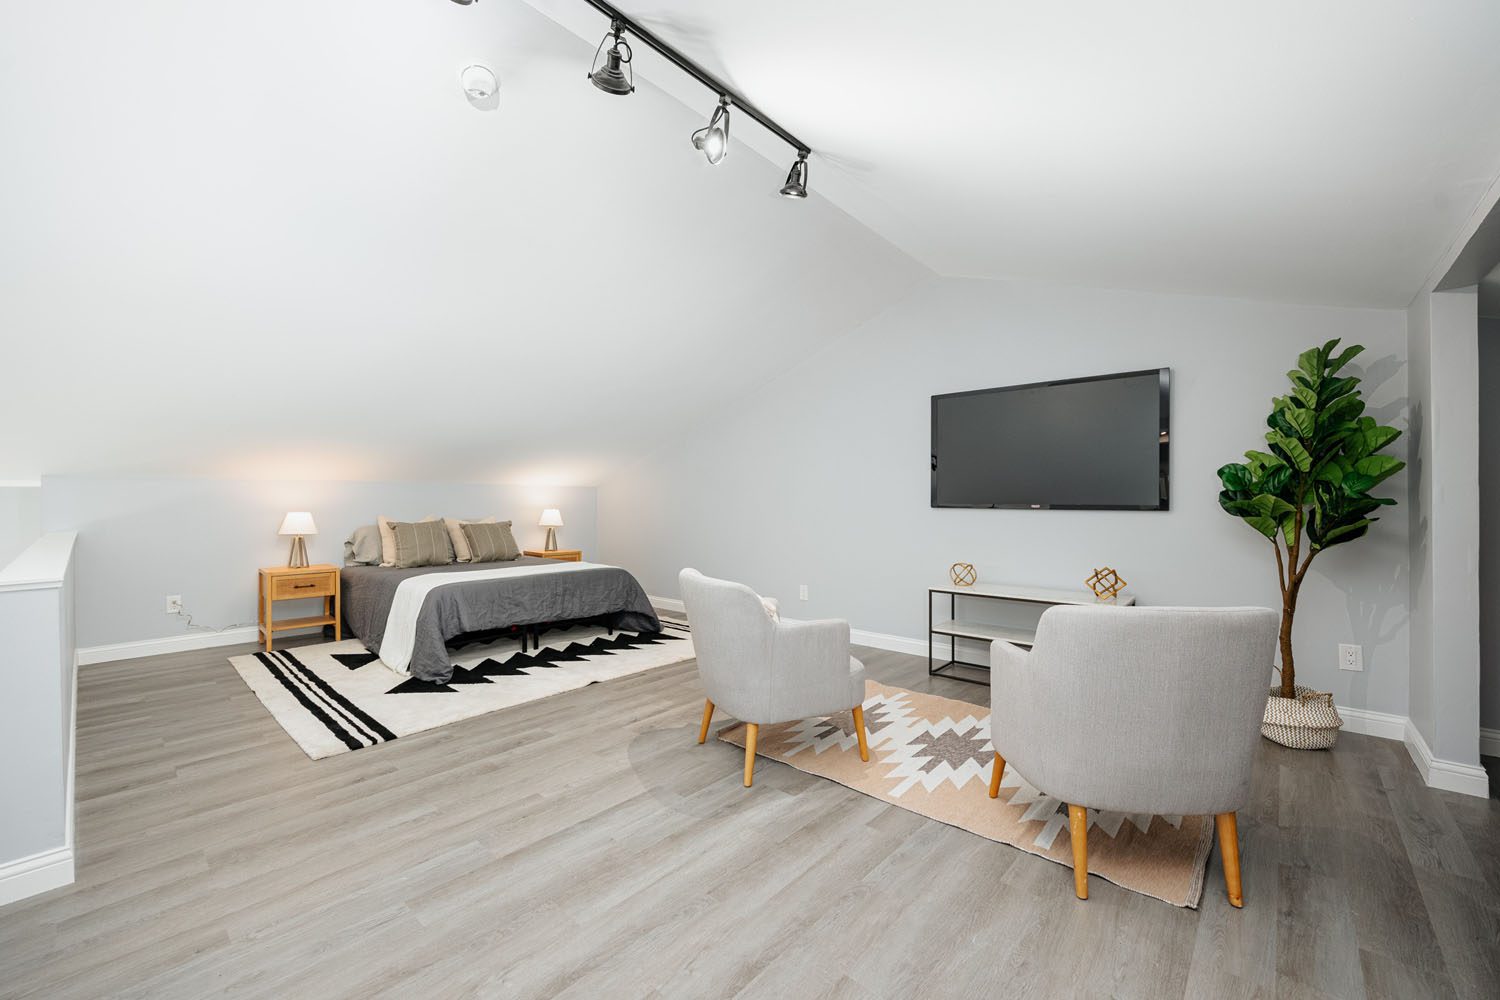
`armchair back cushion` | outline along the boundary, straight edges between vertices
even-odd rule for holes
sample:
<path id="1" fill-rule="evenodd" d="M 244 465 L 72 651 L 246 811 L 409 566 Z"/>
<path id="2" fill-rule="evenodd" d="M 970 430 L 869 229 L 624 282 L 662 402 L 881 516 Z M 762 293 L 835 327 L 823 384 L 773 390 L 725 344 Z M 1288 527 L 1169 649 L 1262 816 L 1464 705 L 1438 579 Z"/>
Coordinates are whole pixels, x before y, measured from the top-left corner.
<path id="1" fill-rule="evenodd" d="M 1272 671 L 1279 619 L 1275 612 L 1260 608 L 1164 608 L 1056 607 L 1042 614 L 1033 650 L 1028 654 L 1007 643 L 996 642 L 992 651 L 992 734 L 997 752 L 1037 788 L 1068 803 L 1104 810 L 1166 814 L 1215 814 L 1239 810 L 1248 800 L 1252 764 Z"/>
<path id="2" fill-rule="evenodd" d="M 692 569 L 684 569 L 678 578 L 692 633 L 700 674 L 708 699 L 742 721 L 766 724 L 827 715 L 845 711 L 862 702 L 864 695 L 864 667 L 850 655 L 848 622 L 832 620 L 787 623 L 771 616 L 759 595 L 743 584 L 708 577 Z"/>

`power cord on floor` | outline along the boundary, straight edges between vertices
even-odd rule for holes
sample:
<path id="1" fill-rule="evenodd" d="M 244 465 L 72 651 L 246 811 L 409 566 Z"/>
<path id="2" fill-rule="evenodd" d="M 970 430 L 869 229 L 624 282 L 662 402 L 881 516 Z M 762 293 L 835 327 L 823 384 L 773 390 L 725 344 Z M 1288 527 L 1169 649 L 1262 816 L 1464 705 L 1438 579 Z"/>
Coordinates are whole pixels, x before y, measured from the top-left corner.
<path id="1" fill-rule="evenodd" d="M 174 614 L 184 620 L 185 627 L 190 630 L 198 630 L 219 633 L 233 629 L 255 626 L 258 622 L 236 623 L 216 628 L 211 626 L 195 624 L 192 615 L 183 608 L 179 608 Z"/>

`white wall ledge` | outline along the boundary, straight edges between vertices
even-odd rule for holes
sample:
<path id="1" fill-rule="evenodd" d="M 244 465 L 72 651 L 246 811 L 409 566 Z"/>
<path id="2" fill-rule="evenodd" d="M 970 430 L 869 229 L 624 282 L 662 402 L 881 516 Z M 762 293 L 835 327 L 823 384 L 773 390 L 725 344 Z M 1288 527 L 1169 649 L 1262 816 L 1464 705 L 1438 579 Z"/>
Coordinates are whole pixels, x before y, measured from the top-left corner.
<path id="1" fill-rule="evenodd" d="M 48 589 L 62 587 L 76 542 L 76 532 L 56 532 L 45 535 L 34 542 L 0 572 L 0 591 Z"/>

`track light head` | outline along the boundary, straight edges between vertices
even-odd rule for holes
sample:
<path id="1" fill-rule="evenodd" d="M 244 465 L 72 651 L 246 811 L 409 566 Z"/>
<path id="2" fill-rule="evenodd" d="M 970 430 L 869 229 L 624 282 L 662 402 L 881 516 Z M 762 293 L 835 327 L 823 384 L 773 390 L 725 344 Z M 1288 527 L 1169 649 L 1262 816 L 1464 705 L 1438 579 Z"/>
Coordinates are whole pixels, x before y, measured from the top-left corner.
<path id="1" fill-rule="evenodd" d="M 730 116 L 728 98 L 721 96 L 719 105 L 715 110 L 707 126 L 692 133 L 692 143 L 694 148 L 702 151 L 710 164 L 717 165 L 727 155 L 729 139 Z"/>
<path id="2" fill-rule="evenodd" d="M 784 197 L 804 200 L 807 196 L 807 187 L 808 171 L 807 152 L 799 152 L 798 157 L 790 169 L 785 185 L 780 190 L 780 194 Z"/>
<path id="3" fill-rule="evenodd" d="M 474 4 L 478 0 L 453 0 L 454 3 L 465 6 Z"/>
<path id="4" fill-rule="evenodd" d="M 610 33 L 606 34 L 597 49 L 588 77 L 596 88 L 608 94 L 624 96 L 633 92 L 633 70 L 630 66 L 633 56 L 630 45 L 621 38 L 622 26 L 619 21 L 613 21 Z M 604 65 L 599 65 L 600 53 L 604 53 Z M 608 51 L 604 52 L 604 47 L 614 39 Z"/>

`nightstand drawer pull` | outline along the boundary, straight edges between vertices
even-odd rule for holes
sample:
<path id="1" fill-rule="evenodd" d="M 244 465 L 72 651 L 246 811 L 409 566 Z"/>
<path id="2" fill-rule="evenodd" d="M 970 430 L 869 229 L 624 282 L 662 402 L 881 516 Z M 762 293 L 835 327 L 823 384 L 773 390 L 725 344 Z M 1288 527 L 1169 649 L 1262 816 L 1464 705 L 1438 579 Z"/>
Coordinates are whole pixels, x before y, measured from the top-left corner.
<path id="1" fill-rule="evenodd" d="M 336 581 L 332 574 L 301 574 L 293 576 L 287 576 L 274 579 L 271 584 L 271 599 L 302 598 L 334 595 Z"/>

